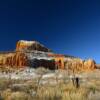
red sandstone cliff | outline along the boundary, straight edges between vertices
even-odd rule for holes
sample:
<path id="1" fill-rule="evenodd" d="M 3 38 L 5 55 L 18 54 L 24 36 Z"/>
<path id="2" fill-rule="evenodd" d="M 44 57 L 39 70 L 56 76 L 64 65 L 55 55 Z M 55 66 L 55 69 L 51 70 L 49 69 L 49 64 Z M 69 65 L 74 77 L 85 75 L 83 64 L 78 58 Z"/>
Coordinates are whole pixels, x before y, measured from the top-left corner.
<path id="1" fill-rule="evenodd" d="M 0 65 L 5 65 L 13 67 L 20 67 L 27 66 L 27 57 L 24 53 L 18 52 L 14 53 L 12 53 L 4 55 L 4 57 L 1 57 L 0 61 Z"/>
<path id="2" fill-rule="evenodd" d="M 96 65 L 95 61 L 91 59 L 85 60 L 78 59 L 74 59 L 70 61 L 66 61 L 65 66 L 67 70 L 72 70 L 76 72 L 81 71 L 88 71 L 96 69 Z"/>

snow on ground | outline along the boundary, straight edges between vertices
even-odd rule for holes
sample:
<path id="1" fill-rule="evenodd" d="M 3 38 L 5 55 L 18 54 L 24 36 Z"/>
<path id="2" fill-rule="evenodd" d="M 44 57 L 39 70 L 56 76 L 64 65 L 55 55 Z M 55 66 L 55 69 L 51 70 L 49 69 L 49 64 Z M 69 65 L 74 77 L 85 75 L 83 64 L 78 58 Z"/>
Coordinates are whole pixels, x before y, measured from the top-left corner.
<path id="1" fill-rule="evenodd" d="M 13 79 L 18 80 L 16 79 L 23 80 L 28 80 L 37 79 L 35 80 L 40 79 L 40 81 L 41 79 L 40 84 L 50 83 L 48 84 L 56 84 L 58 80 L 59 81 L 63 80 L 68 81 L 68 79 L 74 78 L 73 77 L 73 75 L 69 75 L 68 77 L 68 74 L 66 70 L 60 70 L 50 71 L 49 69 L 49 71 L 45 69 L 44 70 L 31 68 L 26 68 L 23 70 L 17 70 L 14 72 L 10 73 L 0 72 L 0 78 L 11 79 Z M 95 71 L 86 73 L 76 74 L 75 76 L 80 78 L 81 79 L 82 77 L 83 81 L 84 81 L 88 79 L 89 78 L 96 78 L 100 79 L 99 75 L 100 76 L 99 70 L 98 72 L 97 70 Z"/>
<path id="2" fill-rule="evenodd" d="M 52 78 L 56 77 L 55 73 L 48 73 L 50 74 L 46 74 L 42 76 L 42 79 L 48 78 Z"/>
<path id="3" fill-rule="evenodd" d="M 35 73 L 35 69 L 31 68 L 27 68 L 22 71 L 18 71 L 11 73 L 4 73 L 6 72 L 2 73 L 0 71 L 0 78 L 4 78 L 17 79 L 23 79 L 21 80 L 26 79 L 33 79 L 39 77 L 39 75 Z"/>
<path id="4" fill-rule="evenodd" d="M 41 69 L 43 70 L 39 69 L 29 68 L 24 68 L 26 69 L 19 71 L 21 70 L 16 70 L 16 71 L 11 73 L 7 73 L 3 72 L 5 73 L 0 72 L 0 78 L 13 79 L 19 79 L 23 80 L 36 79 L 41 78 L 42 82 L 46 82 L 46 83 L 48 82 L 45 81 L 50 80 L 52 79 L 53 80 L 49 82 L 50 84 L 50 82 L 57 83 L 55 82 L 56 78 L 60 79 L 64 77 L 65 76 L 65 72 L 63 71 L 59 71 L 55 70 L 57 71 L 52 71 L 44 69 L 45 70 Z"/>

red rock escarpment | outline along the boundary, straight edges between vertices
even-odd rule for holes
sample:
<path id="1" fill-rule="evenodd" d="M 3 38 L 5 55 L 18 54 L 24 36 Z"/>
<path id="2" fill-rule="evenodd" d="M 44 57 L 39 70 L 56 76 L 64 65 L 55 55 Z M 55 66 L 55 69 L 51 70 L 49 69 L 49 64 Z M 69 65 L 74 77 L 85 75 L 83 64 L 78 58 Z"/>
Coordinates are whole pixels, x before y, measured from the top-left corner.
<path id="1" fill-rule="evenodd" d="M 18 67 L 18 68 L 27 66 L 31 67 L 34 66 L 38 67 L 40 66 L 53 69 L 69 69 L 73 70 L 73 69 L 77 71 L 88 70 L 92 70 L 96 68 L 96 65 L 94 61 L 90 59 L 85 61 L 84 61 L 80 59 L 68 57 L 64 56 L 65 55 L 51 53 L 51 50 L 45 47 L 39 43 L 35 41 L 28 41 L 20 40 L 22 41 L 18 41 L 16 45 L 16 51 L 14 52 L 4 54 L 0 54 L 0 65 L 6 65 L 12 67 Z M 38 51 L 42 51 L 42 55 L 40 58 L 40 52 Z M 35 56 L 37 60 L 33 60 L 34 56 L 35 55 Z M 37 53 L 36 52 L 30 52 L 35 50 L 36 50 L 37 50 Z M 48 59 L 49 57 L 51 60 L 50 62 Z M 30 53 L 36 53 L 31 55 Z M 45 58 L 47 57 L 47 59 L 44 59 Z M 38 59 L 41 58 L 42 60 Z M 31 56 L 33 55 L 33 57 Z M 42 58 L 43 55 L 43 59 Z M 47 54 L 49 55 L 46 55 Z M 68 60 L 69 59 L 71 60 Z M 35 64 L 37 65 L 34 65 Z"/>
<path id="2" fill-rule="evenodd" d="M 90 59 L 84 61 L 80 59 L 74 59 L 71 61 L 67 61 L 65 64 L 65 68 L 68 70 L 72 70 L 77 72 L 78 71 L 88 71 L 96 69 L 96 64 L 94 60 Z"/>
<path id="3" fill-rule="evenodd" d="M 17 53 L 13 53 L 9 55 L 10 54 L 7 55 L 6 53 L 5 57 L 0 60 L 0 65 L 5 65 L 15 67 L 20 67 L 27 66 L 27 57 L 24 53 L 16 52 Z"/>
<path id="4" fill-rule="evenodd" d="M 34 41 L 30 41 L 20 40 L 19 42 L 18 40 L 16 47 L 16 51 L 30 51 L 34 50 L 46 52 L 51 52 L 51 50 L 45 47 L 41 44 L 38 42 Z"/>

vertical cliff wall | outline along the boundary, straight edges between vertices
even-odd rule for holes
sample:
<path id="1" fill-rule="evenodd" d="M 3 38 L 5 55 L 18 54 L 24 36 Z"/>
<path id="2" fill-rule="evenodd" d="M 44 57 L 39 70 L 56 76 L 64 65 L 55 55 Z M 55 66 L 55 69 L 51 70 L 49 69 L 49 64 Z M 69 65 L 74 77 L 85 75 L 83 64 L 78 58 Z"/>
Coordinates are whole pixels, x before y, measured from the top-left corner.
<path id="1" fill-rule="evenodd" d="M 8 53 L 0 55 L 0 65 L 5 65 L 13 67 L 20 67 L 27 66 L 27 60 L 28 62 L 27 57 L 25 54 L 25 53 L 20 52 L 16 52 L 14 53 L 10 53 L 6 54 Z"/>

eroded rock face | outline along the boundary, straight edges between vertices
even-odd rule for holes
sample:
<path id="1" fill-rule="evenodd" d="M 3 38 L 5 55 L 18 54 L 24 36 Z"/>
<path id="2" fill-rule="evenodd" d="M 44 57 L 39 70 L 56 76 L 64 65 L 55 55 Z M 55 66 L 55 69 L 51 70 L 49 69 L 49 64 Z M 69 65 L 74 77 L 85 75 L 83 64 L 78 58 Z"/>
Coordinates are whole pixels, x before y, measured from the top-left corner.
<path id="1" fill-rule="evenodd" d="M 80 59 L 74 59 L 71 61 L 66 62 L 65 67 L 67 70 L 71 70 L 76 72 L 81 71 L 88 71 L 96 69 L 96 65 L 94 60 L 90 59 L 84 61 Z"/>
<path id="2" fill-rule="evenodd" d="M 18 68 L 27 66 L 30 67 L 39 67 L 41 66 L 46 68 L 55 69 L 60 69 L 73 70 L 71 71 L 75 70 L 77 73 L 77 71 L 81 71 L 92 70 L 96 68 L 96 64 L 95 64 L 94 60 L 89 59 L 89 60 L 84 61 L 78 58 L 67 57 L 64 55 L 51 53 L 51 50 L 45 47 L 39 43 L 35 41 L 24 41 L 22 40 L 17 42 L 16 51 L 14 52 L 3 54 L 0 53 L 0 65 L 6 65 L 12 67 L 18 67 Z M 34 50 L 35 50 L 37 51 L 34 52 L 30 52 Z"/>
<path id="3" fill-rule="evenodd" d="M 30 51 L 34 50 L 47 52 L 51 52 L 51 50 L 45 47 L 41 44 L 38 42 L 34 41 L 30 41 L 20 40 L 19 42 L 18 40 L 16 47 L 16 51 Z"/>
<path id="4" fill-rule="evenodd" d="M 85 61 L 84 64 L 84 68 L 87 69 L 95 69 L 96 68 L 96 64 L 94 60 L 90 59 L 89 59 Z"/>
<path id="5" fill-rule="evenodd" d="M 0 59 L 0 65 L 5 65 L 13 67 L 20 67 L 27 66 L 27 56 L 23 53 L 19 52 L 15 52 L 17 53 L 7 54 L 6 53 L 5 57 Z"/>
<path id="6" fill-rule="evenodd" d="M 32 59 L 28 57 L 30 54 L 27 54 L 27 55 L 23 52 L 14 52 L 16 53 L 12 53 L 1 55 L 0 56 L 0 65 L 5 65 L 13 67 L 19 68 L 27 66 L 36 68 L 41 66 L 42 67 L 53 69 L 63 69 L 70 70 L 74 71 L 73 70 L 77 72 L 78 71 L 86 71 L 95 69 L 96 67 L 95 61 L 90 59 L 85 61 L 84 61 L 80 59 L 72 59 L 65 61 L 64 58 L 65 60 L 64 56 L 60 56 L 59 58 L 59 56 L 55 56 L 53 55 L 54 58 L 50 60 L 46 59 L 39 59 L 39 57 Z M 49 55 L 48 58 L 50 57 Z"/>

